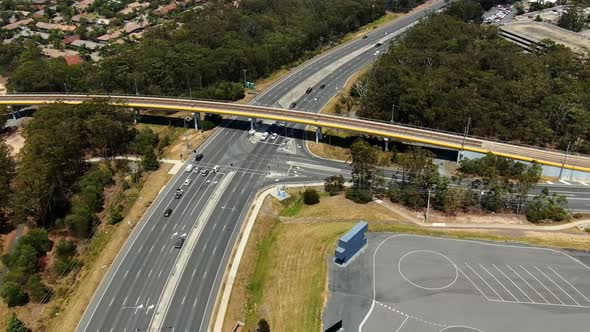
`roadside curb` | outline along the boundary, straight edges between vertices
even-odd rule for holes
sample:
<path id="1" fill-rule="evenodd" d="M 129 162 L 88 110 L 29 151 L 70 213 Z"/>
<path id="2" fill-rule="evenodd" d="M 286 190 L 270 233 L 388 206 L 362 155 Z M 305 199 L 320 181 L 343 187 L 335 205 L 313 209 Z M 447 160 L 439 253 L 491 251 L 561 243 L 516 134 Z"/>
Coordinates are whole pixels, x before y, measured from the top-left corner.
<path id="1" fill-rule="evenodd" d="M 233 260 L 229 259 L 227 263 L 231 265 L 230 270 L 226 272 L 222 282 L 226 281 L 219 290 L 220 294 L 223 290 L 222 296 L 217 305 L 218 308 L 213 329 L 214 332 L 221 332 L 223 327 L 228 304 L 240 264 L 241 259 L 245 251 L 249 238 L 250 234 L 263 204 L 267 197 L 275 190 L 281 187 L 290 188 L 294 188 L 310 186 L 323 186 L 324 182 L 310 182 L 304 183 L 279 185 L 272 185 L 258 191 L 256 200 L 250 207 L 250 213 L 247 222 L 242 224 L 242 228 L 239 234 L 240 239 L 236 247 L 234 245 Z"/>

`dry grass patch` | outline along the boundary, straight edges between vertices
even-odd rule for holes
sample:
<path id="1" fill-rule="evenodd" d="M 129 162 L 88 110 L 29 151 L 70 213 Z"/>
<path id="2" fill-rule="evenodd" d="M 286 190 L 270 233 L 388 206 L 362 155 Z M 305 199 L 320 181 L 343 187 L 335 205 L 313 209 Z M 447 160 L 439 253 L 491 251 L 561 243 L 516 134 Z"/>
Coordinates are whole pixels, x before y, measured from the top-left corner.
<path id="1" fill-rule="evenodd" d="M 336 196 L 326 196 L 321 198 L 320 204 L 308 206 L 304 206 L 295 218 L 299 219 L 336 220 L 361 220 L 379 221 L 404 220 L 403 216 L 375 202 L 371 202 L 367 204 L 358 204 L 344 197 L 344 195 L 338 195 Z"/>
<path id="2" fill-rule="evenodd" d="M 349 149 L 341 147 L 329 145 L 330 144 L 322 143 L 308 142 L 308 148 L 314 155 L 325 158 L 344 161 L 349 161 L 351 157 Z"/>

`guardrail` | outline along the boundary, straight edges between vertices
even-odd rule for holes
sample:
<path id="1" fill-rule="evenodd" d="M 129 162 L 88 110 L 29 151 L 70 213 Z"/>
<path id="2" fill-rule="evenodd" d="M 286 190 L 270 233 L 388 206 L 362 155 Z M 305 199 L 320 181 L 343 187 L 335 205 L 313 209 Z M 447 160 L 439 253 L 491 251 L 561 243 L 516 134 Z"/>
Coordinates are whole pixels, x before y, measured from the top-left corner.
<path id="1" fill-rule="evenodd" d="M 38 105 L 54 103 L 78 104 L 100 98 L 109 98 L 111 104 L 125 107 L 212 113 L 241 116 L 252 118 L 261 118 L 298 123 L 321 127 L 339 129 L 402 140 L 458 150 L 464 150 L 482 153 L 491 153 L 508 158 L 582 171 L 590 172 L 590 156 L 565 156 L 563 152 L 555 150 L 547 150 L 531 147 L 526 147 L 471 137 L 464 138 L 462 135 L 406 126 L 371 121 L 367 120 L 278 108 L 229 103 L 189 99 L 158 97 L 115 95 L 103 95 L 95 94 L 89 95 L 57 94 L 17 94 L 0 96 L 0 104 L 9 105 Z"/>

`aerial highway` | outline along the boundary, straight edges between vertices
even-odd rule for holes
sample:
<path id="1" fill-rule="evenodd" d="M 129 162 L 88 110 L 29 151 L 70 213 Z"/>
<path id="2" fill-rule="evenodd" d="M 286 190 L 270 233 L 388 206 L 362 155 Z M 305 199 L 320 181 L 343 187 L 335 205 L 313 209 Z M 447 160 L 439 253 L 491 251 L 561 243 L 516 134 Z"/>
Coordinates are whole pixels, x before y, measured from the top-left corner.
<path id="1" fill-rule="evenodd" d="M 179 171 L 166 186 L 137 225 L 109 270 L 86 310 L 76 331 L 208 331 L 225 268 L 249 206 L 259 190 L 270 185 L 293 182 L 316 182 L 334 174 L 350 174 L 349 165 L 313 157 L 306 149 L 299 128 L 305 125 L 338 128 L 409 141 L 415 140 L 434 145 L 435 141 L 454 149 L 463 144 L 463 136 L 355 119 L 338 118 L 317 114 L 328 101 L 336 95 L 352 75 L 377 57 L 375 43 L 386 38 L 392 38 L 432 10 L 439 9 L 444 3 L 440 1 L 369 33 L 367 38 L 348 42 L 309 61 L 294 70 L 255 98 L 250 105 L 167 98 L 132 96 L 110 96 L 112 102 L 130 107 L 217 113 L 246 118 L 260 118 L 272 120 L 256 126 L 258 131 L 265 132 L 276 120 L 288 122 L 274 140 L 255 141 L 247 132 L 250 124 L 235 117 L 225 120 L 215 133 L 197 152 L 205 156 L 200 162 L 190 161 L 202 170 L 209 170 L 209 174 Z M 79 103 L 94 97 L 88 95 L 21 94 L 0 96 L 0 103 L 10 105 L 34 105 L 56 102 Z M 501 144 L 469 138 L 465 140 L 465 148 L 478 149 L 493 143 L 494 149 L 502 150 Z M 567 167 L 590 169 L 590 159 L 568 157 Z M 553 155 L 547 162 L 562 164 L 563 152 L 531 149 L 538 155 Z M 584 206 L 588 205 L 583 190 L 565 188 Z M 176 241 L 183 235 L 187 242 L 175 249 Z M 173 197 L 177 188 L 182 188 L 183 194 L 178 198 Z M 289 152 L 280 148 L 288 143 L 292 147 Z M 173 209 L 169 217 L 163 216 L 166 209 Z M 215 165 L 221 166 L 218 172 L 211 171 Z M 297 104 L 291 109 L 284 109 L 293 103 Z M 326 84 L 322 90 L 317 84 Z M 314 90 L 305 93 L 311 85 Z"/>
<path id="2" fill-rule="evenodd" d="M 320 114 L 310 112 L 280 108 L 196 100 L 155 97 L 108 95 L 109 100 L 114 104 L 137 108 L 213 113 L 246 117 L 251 118 L 261 118 L 310 125 L 322 128 L 333 128 L 362 133 L 382 137 L 387 137 L 406 142 L 415 142 L 432 146 L 483 153 L 493 153 L 500 156 L 529 162 L 534 161 L 548 166 L 561 167 L 590 173 L 590 156 L 582 155 L 566 155 L 564 151 L 517 145 L 479 138 L 467 137 L 457 134 L 407 126 L 332 115 Z M 106 96 L 96 95 L 44 94 L 0 95 L 0 104 L 13 105 L 35 105 L 59 102 L 75 104 Z M 316 103 L 317 107 L 321 107 L 320 103 Z M 327 95 L 333 91 L 326 91 Z"/>

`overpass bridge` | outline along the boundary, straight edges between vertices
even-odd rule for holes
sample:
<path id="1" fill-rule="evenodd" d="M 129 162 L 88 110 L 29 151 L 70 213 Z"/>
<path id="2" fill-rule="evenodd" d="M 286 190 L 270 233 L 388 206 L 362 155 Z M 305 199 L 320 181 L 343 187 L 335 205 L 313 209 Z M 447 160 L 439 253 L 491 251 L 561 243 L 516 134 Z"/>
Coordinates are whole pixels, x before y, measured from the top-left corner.
<path id="1" fill-rule="evenodd" d="M 407 142 L 412 142 L 461 151 L 469 151 L 483 154 L 492 153 L 499 156 L 529 162 L 535 162 L 544 165 L 584 172 L 590 172 L 590 156 L 584 155 L 569 155 L 563 151 L 518 145 L 471 137 L 427 129 L 331 115 L 310 113 L 296 110 L 231 103 L 175 98 L 119 95 L 45 94 L 15 94 L 0 96 L 0 105 L 19 106 L 41 105 L 54 103 L 73 104 L 79 104 L 101 98 L 105 98 L 113 105 L 132 108 L 185 111 L 197 114 L 204 112 L 225 115 L 248 117 L 252 119 L 259 118 L 298 123 L 315 126 L 320 134 L 322 128 L 331 128 L 372 135 Z"/>

